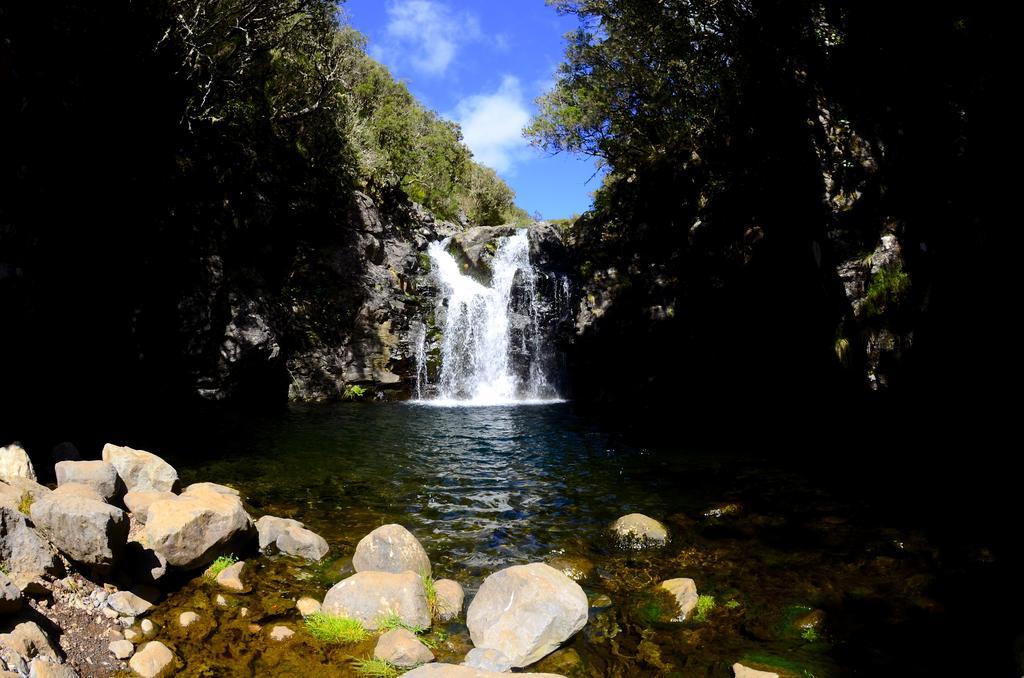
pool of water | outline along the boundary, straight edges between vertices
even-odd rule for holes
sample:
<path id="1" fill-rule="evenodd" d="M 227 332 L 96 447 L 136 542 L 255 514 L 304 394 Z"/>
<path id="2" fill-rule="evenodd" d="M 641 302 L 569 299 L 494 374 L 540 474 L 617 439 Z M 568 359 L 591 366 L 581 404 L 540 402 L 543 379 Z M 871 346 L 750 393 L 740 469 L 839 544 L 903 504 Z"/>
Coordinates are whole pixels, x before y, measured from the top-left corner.
<path id="1" fill-rule="evenodd" d="M 178 638 L 186 676 L 250 673 L 352 675 L 352 659 L 373 654 L 371 645 L 329 649 L 299 634 L 288 652 L 245 630 L 251 622 L 301 624 L 289 602 L 299 595 L 321 596 L 331 584 L 351 572 L 350 559 L 358 539 L 382 523 L 401 522 L 420 539 L 434 563 L 434 576 L 455 578 L 472 594 L 486 575 L 506 566 L 561 557 L 578 564 L 584 575 L 580 582 L 594 604 L 588 626 L 557 655 L 537 667 L 582 676 L 729 676 L 735 660 L 797 676 L 919 674 L 967 666 L 1012 666 L 1010 652 L 995 658 L 971 647 L 994 626 L 991 617 L 971 621 L 963 615 L 974 595 L 990 596 L 1001 563 L 984 544 L 952 542 L 869 487 L 834 477 L 805 458 L 796 463 L 776 448 L 715 449 L 660 435 L 656 446 L 636 443 L 642 436 L 618 433 L 566 403 L 523 407 L 438 407 L 410 403 L 301 406 L 256 418 L 226 418 L 191 437 L 185 424 L 159 450 L 180 469 L 184 482 L 207 480 L 239 487 L 256 517 L 265 513 L 297 518 L 327 538 L 332 550 L 326 563 L 313 568 L 284 558 L 260 558 L 258 590 L 219 610 L 209 602 L 216 591 L 199 579 L 171 598 L 154 617 L 168 625 L 180 609 L 208 609 L 221 621 L 199 639 Z M 688 576 L 716 603 L 702 620 L 666 624 L 650 591 L 657 581 Z M 618 548 L 606 531 L 616 516 L 639 511 L 667 523 L 673 537 L 664 549 L 634 553 Z M 453 623 L 438 651 L 439 658 L 457 662 L 469 646 L 464 627 Z M 242 620 L 233 612 L 240 606 L 250 607 L 253 616 Z M 969 580 L 976 583 L 970 596 L 961 587 Z"/>

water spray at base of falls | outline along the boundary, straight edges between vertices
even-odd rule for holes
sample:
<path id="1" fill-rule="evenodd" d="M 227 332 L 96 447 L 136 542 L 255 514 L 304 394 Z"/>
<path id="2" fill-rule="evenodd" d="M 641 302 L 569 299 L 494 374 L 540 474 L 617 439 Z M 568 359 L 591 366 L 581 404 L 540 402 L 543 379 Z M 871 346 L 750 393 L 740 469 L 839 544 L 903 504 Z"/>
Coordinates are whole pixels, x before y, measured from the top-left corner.
<path id="1" fill-rule="evenodd" d="M 435 398 L 425 400 L 427 372 L 426 366 L 425 331 L 417 355 L 417 399 L 428 404 L 453 405 L 493 405 L 560 402 L 547 373 L 537 300 L 536 273 L 529 259 L 530 246 L 527 229 L 522 229 L 500 240 L 493 258 L 491 284 L 487 286 L 464 274 L 455 258 L 447 249 L 449 240 L 431 243 L 428 249 L 433 271 L 441 288 L 442 298 L 436 317 L 444 316 L 440 353 L 441 363 Z M 515 369 L 512 349 L 528 360 L 528 369 Z M 513 322 L 514 294 L 518 294 L 520 308 L 515 310 L 518 322 Z"/>

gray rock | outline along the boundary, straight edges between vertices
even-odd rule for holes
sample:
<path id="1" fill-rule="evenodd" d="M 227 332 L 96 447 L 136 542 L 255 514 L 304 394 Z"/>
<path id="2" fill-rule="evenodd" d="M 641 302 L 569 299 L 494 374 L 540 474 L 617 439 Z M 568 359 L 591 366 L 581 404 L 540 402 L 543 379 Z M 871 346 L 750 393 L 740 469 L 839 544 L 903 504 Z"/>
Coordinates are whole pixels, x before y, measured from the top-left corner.
<path id="1" fill-rule="evenodd" d="M 430 624 L 429 609 L 421 578 L 414 572 L 395 573 L 375 571 L 363 571 L 340 581 L 329 590 L 323 602 L 322 611 L 329 615 L 349 617 L 358 620 L 369 630 L 377 630 L 381 618 L 390 613 L 395 613 L 408 625 L 427 628 Z"/>
<path id="2" fill-rule="evenodd" d="M 245 561 L 239 561 L 227 567 L 217 574 L 216 580 L 217 584 L 228 590 L 236 592 L 243 592 L 247 590 L 247 586 L 243 582 L 241 577 L 245 566 Z"/>
<path id="3" fill-rule="evenodd" d="M 694 580 L 689 578 L 675 578 L 663 582 L 659 585 L 674 597 L 679 608 L 679 614 L 672 621 L 677 622 L 681 622 L 685 620 L 697 605 L 698 599 L 699 598 Z"/>
<path id="4" fill-rule="evenodd" d="M 736 663 L 732 666 L 735 678 L 779 678 L 779 673 L 762 671 L 749 668 L 739 663 Z"/>
<path id="5" fill-rule="evenodd" d="M 471 667 L 458 665 L 435 663 L 427 663 L 404 674 L 402 678 L 508 678 L 510 674 L 488 671 Z M 543 673 L 515 673 L 515 678 L 566 678 L 557 674 Z"/>
<path id="6" fill-rule="evenodd" d="M 643 514 L 634 513 L 619 517 L 612 526 L 612 530 L 624 545 L 634 548 L 640 548 L 651 545 L 662 545 L 666 543 L 668 538 L 668 532 L 663 524 Z"/>
<path id="7" fill-rule="evenodd" d="M 458 618 L 462 613 L 465 595 L 463 588 L 458 582 L 448 579 L 442 579 L 434 583 L 436 594 L 435 616 L 439 621 L 446 622 Z"/>
<path id="8" fill-rule="evenodd" d="M 37 528 L 61 551 L 73 560 L 87 565 L 108 566 L 116 562 L 125 548 L 129 529 L 129 522 L 124 512 L 117 508 L 91 498 L 53 493 L 31 505 L 31 518 Z"/>
<path id="9" fill-rule="evenodd" d="M 24 478 L 35 481 L 36 475 L 34 468 L 26 451 L 16 443 L 12 443 L 4 447 L 0 447 L 0 480 L 8 481 L 14 478 Z"/>
<path id="10" fill-rule="evenodd" d="M 55 470 L 58 486 L 68 483 L 79 483 L 92 487 L 106 503 L 112 501 L 124 495 L 123 486 L 113 465 L 106 461 L 94 460 L 96 461 L 66 461 L 58 462 L 55 466 Z"/>
<path id="11" fill-rule="evenodd" d="M 0 614 L 9 614 L 20 610 L 24 602 L 21 590 L 10 580 L 6 574 L 0 571 Z"/>
<path id="12" fill-rule="evenodd" d="M 15 508 L 0 504 L 0 560 L 6 564 L 9 572 L 15 578 L 23 577 L 29 579 L 33 579 L 45 576 L 59 576 L 63 574 L 63 568 L 53 548 L 33 529 L 28 524 L 24 515 Z"/>
<path id="13" fill-rule="evenodd" d="M 176 495 L 170 491 L 147 490 L 136 491 L 132 490 L 125 494 L 123 501 L 128 510 L 133 514 L 134 519 L 143 524 L 146 522 L 149 506 L 156 501 L 167 499 L 173 499 Z"/>
<path id="14" fill-rule="evenodd" d="M 358 544 L 352 561 L 356 572 L 373 571 L 397 573 L 411 571 L 419 575 L 430 575 L 431 566 L 428 556 L 419 541 L 403 526 L 389 523 L 374 530 L 363 538 Z"/>
<path id="15" fill-rule="evenodd" d="M 109 643 L 108 648 L 111 653 L 119 660 L 123 660 L 127 659 L 133 655 L 135 650 L 135 646 L 131 641 L 125 640 L 116 640 Z"/>
<path id="16" fill-rule="evenodd" d="M 62 656 L 58 648 L 44 631 L 35 622 L 28 621 L 17 624 L 9 633 L 0 634 L 0 647 L 5 648 L 17 654 L 30 659 L 38 656 L 58 662 L 62 660 Z"/>
<path id="17" fill-rule="evenodd" d="M 159 678 L 170 674 L 174 669 L 175 656 L 165 645 L 158 641 L 150 641 L 139 648 L 129 662 L 130 668 L 143 678 Z"/>
<path id="18" fill-rule="evenodd" d="M 490 648 L 473 648 L 466 656 L 462 665 L 491 672 L 501 673 L 508 672 L 512 669 L 512 664 L 511 660 L 498 650 Z"/>
<path id="19" fill-rule="evenodd" d="M 70 666 L 64 664 L 60 664 L 40 658 L 32 660 L 29 673 L 29 678 L 78 678 L 78 673 Z"/>
<path id="20" fill-rule="evenodd" d="M 163 556 L 169 565 L 184 569 L 193 569 L 207 565 L 221 555 L 240 550 L 255 536 L 254 524 L 237 496 L 219 492 L 211 488 L 190 486 L 181 496 L 156 501 L 150 505 L 144 533 L 146 543 L 155 551 Z"/>
<path id="21" fill-rule="evenodd" d="M 584 627 L 587 621 L 588 605 L 586 596 L 581 587 L 563 574 L 543 563 L 534 563 L 504 569 L 487 577 L 470 605 L 467 615 L 467 624 L 474 645 L 479 648 L 490 648 L 498 650 L 511 660 L 513 667 L 522 667 L 538 661 Z"/>
<path id="22" fill-rule="evenodd" d="M 105 499 L 93 486 L 78 482 L 69 482 L 56 488 L 52 493 L 57 496 L 73 496 L 87 498 L 101 502 L 106 503 Z"/>
<path id="23" fill-rule="evenodd" d="M 112 465 L 128 491 L 160 491 L 169 492 L 174 490 L 178 482 L 178 475 L 176 470 L 160 457 L 149 452 L 107 443 L 103 448 L 102 459 Z"/>
<path id="24" fill-rule="evenodd" d="M 132 591 L 119 591 L 108 596 L 106 602 L 109 607 L 124 616 L 141 616 L 150 610 L 158 596 L 158 592 L 154 590 L 152 591 L 144 592 L 148 595 L 142 596 Z"/>
<path id="25" fill-rule="evenodd" d="M 50 489 L 29 478 L 19 477 L 13 477 L 8 480 L 0 482 L 0 505 L 9 506 L 18 510 L 26 501 L 33 501 L 50 493 Z"/>
<path id="26" fill-rule="evenodd" d="M 261 551 L 273 545 L 282 553 L 301 557 L 314 561 L 320 561 L 329 550 L 327 542 L 319 535 L 308 529 L 299 521 L 271 516 L 263 516 L 255 523 L 259 536 L 259 544 Z"/>
<path id="27" fill-rule="evenodd" d="M 434 660 L 434 655 L 413 633 L 400 627 L 382 635 L 375 646 L 374 655 L 377 659 L 381 659 L 401 668 L 408 668 Z"/>

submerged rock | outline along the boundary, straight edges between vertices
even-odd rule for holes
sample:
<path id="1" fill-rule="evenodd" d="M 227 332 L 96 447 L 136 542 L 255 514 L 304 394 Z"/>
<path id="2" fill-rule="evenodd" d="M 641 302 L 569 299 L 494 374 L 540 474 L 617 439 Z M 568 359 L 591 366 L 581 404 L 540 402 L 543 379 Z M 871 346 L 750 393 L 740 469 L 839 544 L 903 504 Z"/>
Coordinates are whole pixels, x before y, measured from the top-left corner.
<path id="1" fill-rule="evenodd" d="M 448 579 L 444 579 L 433 582 L 436 594 L 435 609 L 435 615 L 438 621 L 446 622 L 458 618 L 462 613 L 465 595 L 463 588 L 458 582 Z"/>
<path id="2" fill-rule="evenodd" d="M 160 457 L 149 452 L 107 443 L 102 450 L 102 459 L 112 465 L 128 491 L 172 491 L 178 483 L 178 475 L 176 470 Z"/>
<path id="3" fill-rule="evenodd" d="M 38 529 L 61 551 L 73 560 L 87 565 L 100 566 L 110 566 L 118 560 L 127 542 L 129 523 L 126 515 L 118 508 L 89 497 L 53 493 L 33 503 L 30 510 L 32 520 Z"/>
<path id="4" fill-rule="evenodd" d="M 779 674 L 774 672 L 769 672 L 757 670 L 747 667 L 739 663 L 736 663 L 732 666 L 735 678 L 779 678 Z"/>
<path id="5" fill-rule="evenodd" d="M 431 564 L 424 548 L 412 533 L 402 526 L 395 524 L 388 524 L 374 530 L 363 538 L 358 544 L 352 561 L 356 572 L 373 571 L 396 573 L 411 571 L 419 575 L 431 575 Z"/>
<path id="6" fill-rule="evenodd" d="M 272 628 L 269 635 L 270 639 L 277 642 L 283 641 L 295 635 L 295 632 L 291 629 L 285 626 L 277 625 Z"/>
<path id="7" fill-rule="evenodd" d="M 321 611 L 321 603 L 313 598 L 307 597 L 301 597 L 296 603 L 296 607 L 303 617 L 309 616 Z"/>
<path id="8" fill-rule="evenodd" d="M 474 645 L 479 648 L 492 648 L 500 651 L 510 659 L 513 667 L 522 667 L 537 661 L 552 651 L 584 627 L 587 621 L 588 607 L 587 598 L 581 587 L 563 574 L 542 562 L 505 568 L 486 578 L 469 608 L 467 615 L 467 622 Z"/>
<path id="9" fill-rule="evenodd" d="M 670 621 L 683 622 L 696 607 L 699 598 L 694 580 L 689 578 L 676 578 L 661 582 L 660 587 L 668 592 L 675 600 L 679 609 L 679 614 Z"/>
<path id="10" fill-rule="evenodd" d="M 319 561 L 328 553 L 329 547 L 325 539 L 307 528 L 301 522 L 291 519 L 280 518 L 268 515 L 262 517 L 255 523 L 259 536 L 259 545 L 261 550 L 267 549 L 270 545 L 274 545 L 282 553 L 301 557 L 314 561 Z"/>
<path id="11" fill-rule="evenodd" d="M 158 641 L 150 641 L 139 648 L 129 662 L 130 668 L 142 678 L 157 678 L 168 675 L 173 671 L 174 655 L 164 644 Z"/>
<path id="12" fill-rule="evenodd" d="M 561 572 L 574 581 L 578 582 L 588 578 L 592 575 L 595 569 L 594 563 L 588 559 L 581 556 L 562 555 L 551 558 L 546 562 L 553 568 Z"/>
<path id="13" fill-rule="evenodd" d="M 510 671 L 512 667 L 512 661 L 498 650 L 491 648 L 481 648 L 477 647 L 472 649 L 466 656 L 462 665 L 490 672 L 504 673 Z"/>
<path id="14" fill-rule="evenodd" d="M 200 619 L 199 615 L 193 611 L 185 611 L 180 614 L 178 620 L 179 624 L 182 628 L 186 628 Z"/>
<path id="15" fill-rule="evenodd" d="M 658 521 L 640 513 L 633 513 L 621 517 L 613 523 L 612 530 L 623 545 L 632 548 L 641 548 L 645 546 L 657 546 L 665 544 L 668 538 L 668 532 L 666 527 Z"/>
<path id="16" fill-rule="evenodd" d="M 382 617 L 393 612 L 406 624 L 418 627 L 429 627 L 431 621 L 426 596 L 421 578 L 414 572 L 395 573 L 376 571 L 362 571 L 335 584 L 327 593 L 322 606 L 322 611 L 329 615 L 349 617 L 358 620 L 369 630 L 376 630 Z"/>
<path id="17" fill-rule="evenodd" d="M 89 461 L 66 461 L 58 462 L 55 466 L 55 470 L 58 486 L 70 483 L 78 483 L 90 487 L 98 493 L 104 502 L 111 502 L 123 496 L 123 485 L 113 465 L 106 461 L 93 460 Z"/>
<path id="18" fill-rule="evenodd" d="M 401 668 L 407 668 L 433 661 L 434 655 L 419 639 L 416 635 L 404 628 L 398 628 L 390 631 L 382 635 L 375 646 L 374 655 L 377 659 L 381 659 Z"/>
<path id="19" fill-rule="evenodd" d="M 151 548 L 164 557 L 169 565 L 184 569 L 193 569 L 207 565 L 221 555 L 234 551 L 240 551 L 255 535 L 254 524 L 242 505 L 241 500 L 234 494 L 222 493 L 208 487 L 189 486 L 182 495 L 157 501 L 150 505 L 144 535 Z"/>
<path id="20" fill-rule="evenodd" d="M 509 673 L 494 672 L 461 665 L 434 663 L 428 663 L 403 674 L 403 678 L 508 678 Z M 516 678 L 566 678 L 557 674 L 541 673 L 515 673 Z"/>
<path id="21" fill-rule="evenodd" d="M 12 443 L 4 447 L 0 447 L 0 480 L 9 481 L 14 478 L 24 478 L 35 481 L 36 475 L 34 468 L 26 451 L 16 443 Z"/>
<path id="22" fill-rule="evenodd" d="M 243 582 L 241 578 L 242 573 L 245 567 L 245 561 L 239 561 L 227 567 L 217 574 L 216 583 L 226 589 L 236 592 L 243 592 L 247 590 L 247 586 Z"/>

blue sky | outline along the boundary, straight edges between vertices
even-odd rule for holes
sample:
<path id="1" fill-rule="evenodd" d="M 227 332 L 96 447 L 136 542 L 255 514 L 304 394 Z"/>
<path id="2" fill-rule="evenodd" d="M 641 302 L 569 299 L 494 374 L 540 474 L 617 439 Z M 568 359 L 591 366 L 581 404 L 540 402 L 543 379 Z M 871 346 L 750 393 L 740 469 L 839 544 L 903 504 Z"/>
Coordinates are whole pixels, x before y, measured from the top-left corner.
<path id="1" fill-rule="evenodd" d="M 591 194 L 599 185 L 600 177 L 594 177 L 594 161 L 565 154 L 550 156 L 530 147 L 520 133 L 535 111 L 534 100 L 550 87 L 564 50 L 563 35 L 577 25 L 572 17 L 561 17 L 541 0 L 347 0 L 343 6 L 351 25 L 367 36 L 369 53 L 387 66 L 395 77 L 406 82 L 413 94 L 428 107 L 461 124 L 465 140 L 476 160 L 494 168 L 516 191 L 518 205 L 549 220 L 584 212 L 591 204 Z"/>

